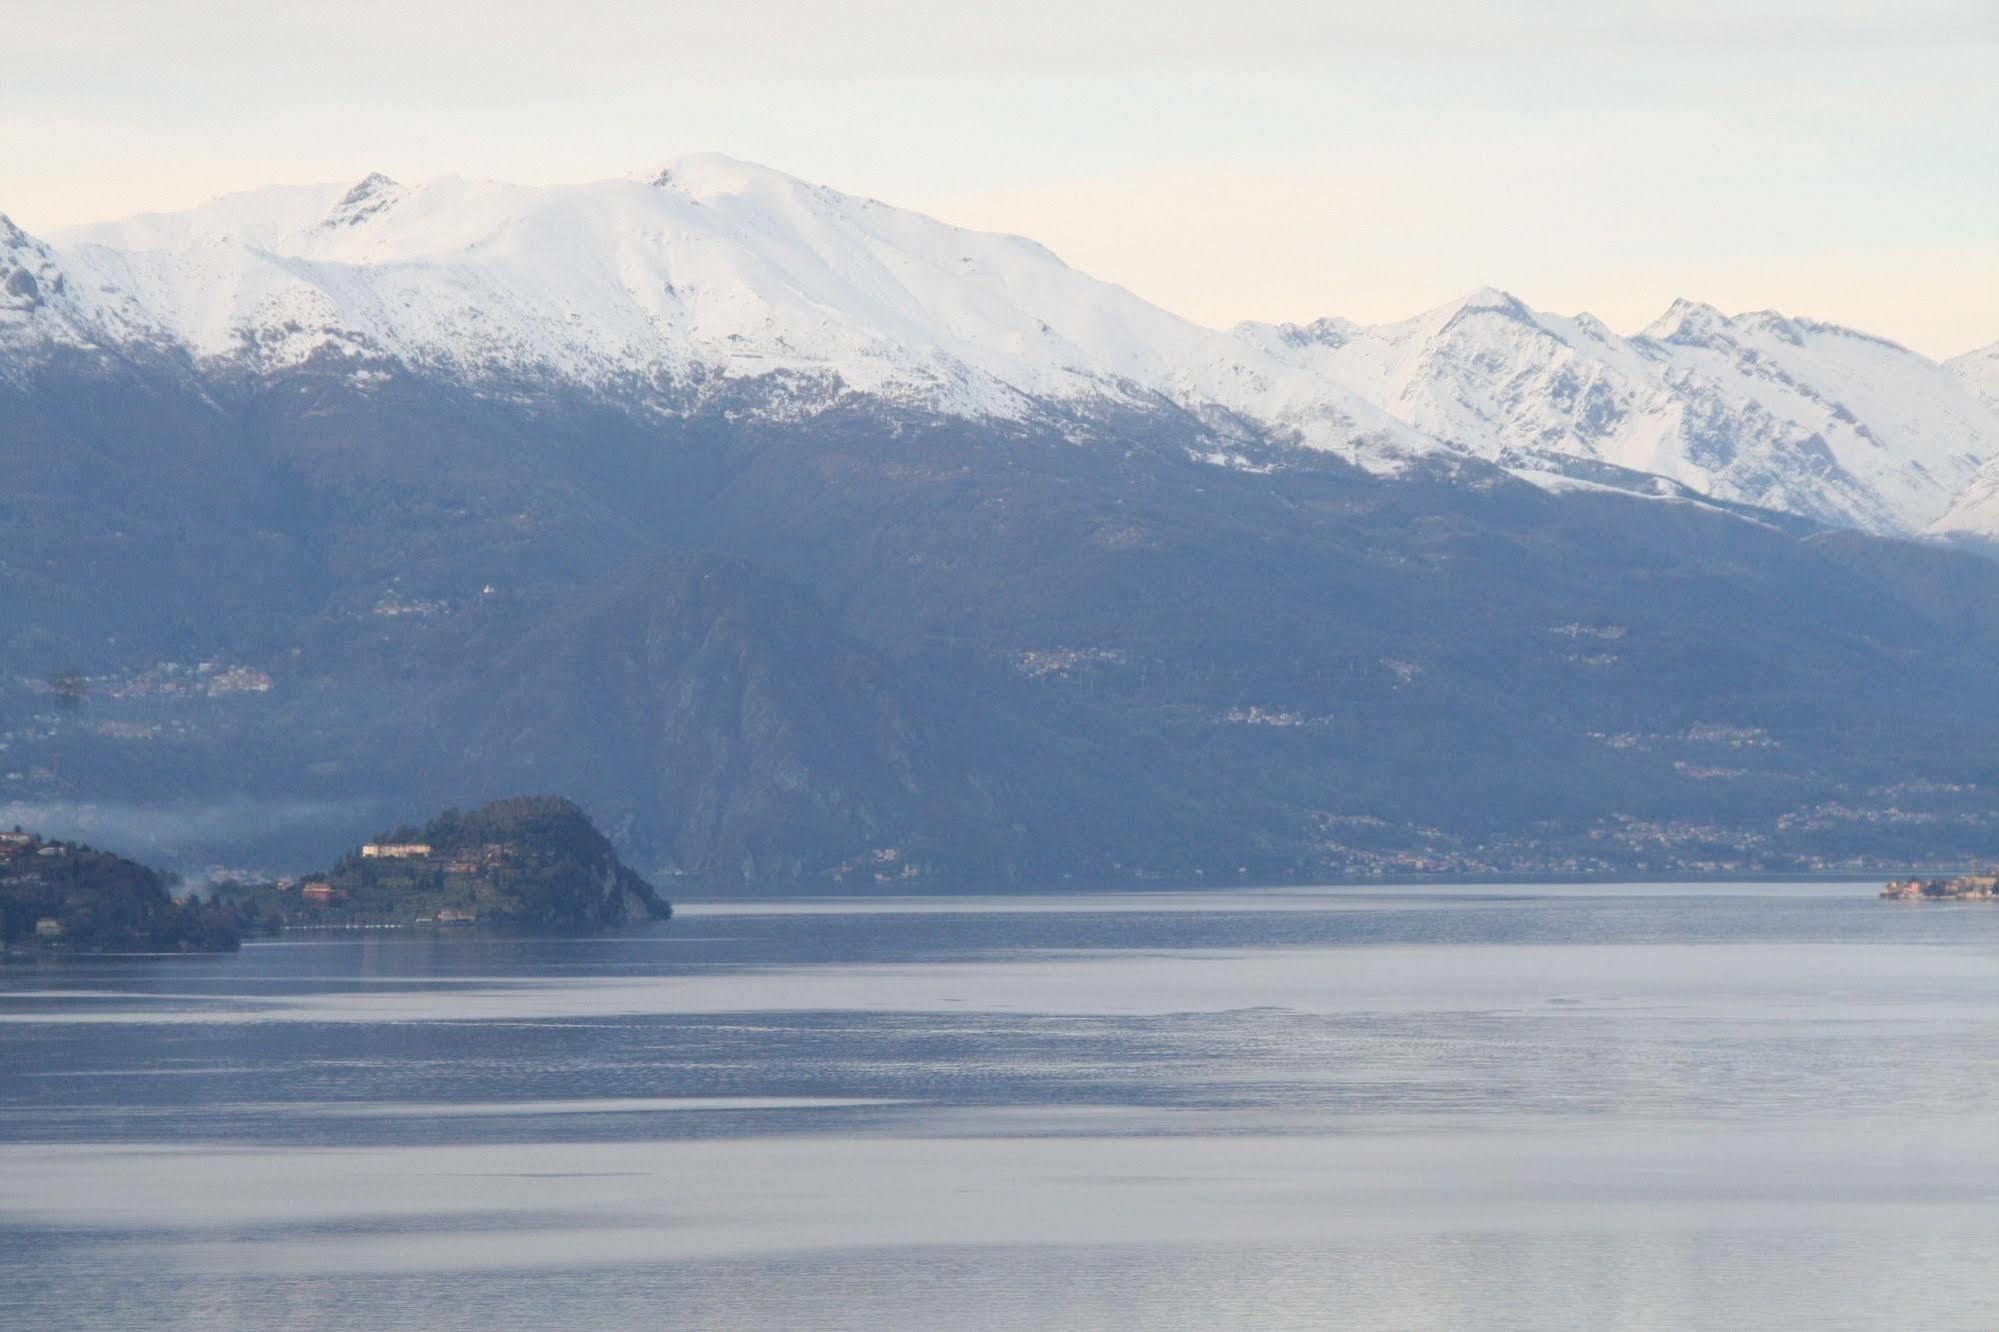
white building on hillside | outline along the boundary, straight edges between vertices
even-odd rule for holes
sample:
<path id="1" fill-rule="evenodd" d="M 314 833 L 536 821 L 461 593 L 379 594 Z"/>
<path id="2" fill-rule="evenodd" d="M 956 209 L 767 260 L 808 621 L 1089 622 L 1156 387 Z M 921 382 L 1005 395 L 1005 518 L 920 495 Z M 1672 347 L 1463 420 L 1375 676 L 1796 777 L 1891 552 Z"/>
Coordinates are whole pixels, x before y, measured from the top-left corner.
<path id="1" fill-rule="evenodd" d="M 362 858 L 409 858 L 429 856 L 433 851 L 431 844 L 417 843 L 371 843 L 362 845 L 361 852 Z"/>

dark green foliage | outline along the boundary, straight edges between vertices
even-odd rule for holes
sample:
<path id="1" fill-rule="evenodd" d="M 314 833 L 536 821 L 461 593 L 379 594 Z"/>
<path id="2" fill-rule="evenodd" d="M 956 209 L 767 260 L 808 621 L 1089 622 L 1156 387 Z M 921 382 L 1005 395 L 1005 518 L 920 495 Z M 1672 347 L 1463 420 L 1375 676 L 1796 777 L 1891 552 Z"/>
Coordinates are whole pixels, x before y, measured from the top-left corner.
<path id="1" fill-rule="evenodd" d="M 240 938 L 234 914 L 221 906 L 174 902 L 159 874 L 145 866 L 80 844 L 34 840 L 24 845 L 8 844 L 0 858 L 0 945 L 49 951 L 94 952 L 224 951 L 238 948 Z"/>
<path id="2" fill-rule="evenodd" d="M 504 798 L 467 813 L 452 808 L 423 826 L 402 826 L 373 840 L 379 844 L 429 847 L 424 854 L 370 857 L 356 849 L 326 872 L 286 886 L 219 885 L 218 895 L 236 905 L 254 928 L 348 924 L 501 924 L 550 929 L 604 928 L 637 920 L 669 918 L 672 909 L 646 881 L 622 864 L 610 844 L 575 804 L 554 796 Z"/>

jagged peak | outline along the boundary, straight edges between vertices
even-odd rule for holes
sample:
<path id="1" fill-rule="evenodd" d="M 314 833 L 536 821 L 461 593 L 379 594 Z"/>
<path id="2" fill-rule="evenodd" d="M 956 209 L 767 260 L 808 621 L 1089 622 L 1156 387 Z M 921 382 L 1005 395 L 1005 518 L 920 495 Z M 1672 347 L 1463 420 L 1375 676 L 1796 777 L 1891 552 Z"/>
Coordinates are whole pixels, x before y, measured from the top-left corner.
<path id="1" fill-rule="evenodd" d="M 1684 341 L 1701 336 L 1718 325 L 1728 324 L 1728 318 L 1715 306 L 1681 297 L 1675 299 L 1664 313 L 1640 332 L 1639 337 L 1662 342 Z"/>
<path id="2" fill-rule="evenodd" d="M 1523 310 L 1527 308 L 1514 294 L 1492 285 L 1483 285 L 1460 299 L 1460 304 L 1468 307 L 1514 309 Z"/>
<path id="3" fill-rule="evenodd" d="M 1444 306 L 1434 313 L 1448 312 L 1453 315 L 1478 312 L 1497 312 L 1513 318 L 1532 320 L 1534 312 L 1513 294 L 1497 287 L 1486 284 Z"/>
<path id="4" fill-rule="evenodd" d="M 1308 323 L 1245 321 L 1236 325 L 1232 331 L 1238 336 L 1260 346 L 1279 346 L 1297 348 L 1314 346 L 1337 348 L 1344 345 L 1362 331 L 1362 326 L 1340 316 L 1323 316 Z"/>
<path id="5" fill-rule="evenodd" d="M 1667 312 L 1638 334 L 1639 339 L 1688 345 L 1747 335 L 1764 335 L 1801 348 L 1812 335 L 1850 338 L 1912 355 L 1918 355 L 1894 340 L 1836 323 L 1787 314 L 1774 309 L 1761 309 L 1730 316 L 1711 305 L 1681 298 L 1675 300 Z"/>
<path id="6" fill-rule="evenodd" d="M 1605 342 L 1613 342 L 1618 340 L 1618 336 L 1602 319 L 1587 311 L 1579 313 L 1573 317 L 1573 322 L 1576 327 L 1593 338 Z"/>
<path id="7" fill-rule="evenodd" d="M 359 203 L 388 190 L 400 189 L 400 183 L 384 173 L 378 171 L 370 173 L 355 185 L 341 201 L 343 206 Z"/>
<path id="8" fill-rule="evenodd" d="M 1802 317 L 1777 315 L 1792 333 L 1798 336 L 1801 346 L 1803 335 L 1810 334 L 1839 336 L 1871 343 L 1915 356 L 1921 356 L 1896 340 L 1845 325 Z"/>
<path id="9" fill-rule="evenodd" d="M 399 183 L 384 173 L 372 172 L 354 185 L 328 213 L 322 225 L 326 227 L 339 227 L 356 225 L 384 211 L 401 198 L 405 190 Z"/>
<path id="10" fill-rule="evenodd" d="M 1809 321 L 1798 321 L 1772 308 L 1743 314 L 1731 322 L 1752 331 L 1765 333 L 1796 346 L 1803 346 L 1805 332 L 1816 327 Z"/>
<path id="11" fill-rule="evenodd" d="M 1463 321 L 1482 315 L 1493 315 L 1511 322 L 1535 328 L 1541 327 L 1534 311 L 1510 292 L 1491 286 L 1482 286 L 1465 295 L 1426 312 L 1412 321 L 1414 326 L 1427 330 L 1433 335 L 1439 334 Z"/>

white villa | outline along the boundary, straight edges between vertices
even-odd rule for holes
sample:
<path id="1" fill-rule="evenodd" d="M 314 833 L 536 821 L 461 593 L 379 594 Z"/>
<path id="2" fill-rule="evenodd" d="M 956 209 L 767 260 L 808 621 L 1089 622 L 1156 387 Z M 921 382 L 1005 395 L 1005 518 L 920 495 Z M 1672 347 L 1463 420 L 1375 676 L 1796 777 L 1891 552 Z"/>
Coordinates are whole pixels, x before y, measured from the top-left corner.
<path id="1" fill-rule="evenodd" d="M 432 854 L 433 848 L 430 844 L 418 843 L 368 843 L 361 847 L 362 858 L 387 858 L 396 859 L 428 856 Z"/>

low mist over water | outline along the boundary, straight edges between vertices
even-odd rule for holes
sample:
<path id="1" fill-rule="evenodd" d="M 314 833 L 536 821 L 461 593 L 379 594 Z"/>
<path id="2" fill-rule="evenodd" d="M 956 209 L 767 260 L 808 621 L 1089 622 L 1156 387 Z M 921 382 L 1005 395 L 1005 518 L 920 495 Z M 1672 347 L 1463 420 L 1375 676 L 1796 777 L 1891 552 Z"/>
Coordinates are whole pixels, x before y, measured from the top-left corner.
<path id="1" fill-rule="evenodd" d="M 1861 885 L 1359 889 L 998 899 L 926 898 L 688 906 L 670 930 L 602 940 L 287 936 L 239 956 L 22 965 L 0 973 L 0 1300 L 22 1327 L 263 1327 L 310 1322 L 421 1327 L 830 1326 L 1988 1326 L 1999 1070 L 1999 910 L 1881 903 Z"/>

